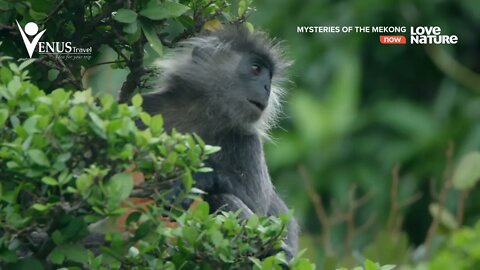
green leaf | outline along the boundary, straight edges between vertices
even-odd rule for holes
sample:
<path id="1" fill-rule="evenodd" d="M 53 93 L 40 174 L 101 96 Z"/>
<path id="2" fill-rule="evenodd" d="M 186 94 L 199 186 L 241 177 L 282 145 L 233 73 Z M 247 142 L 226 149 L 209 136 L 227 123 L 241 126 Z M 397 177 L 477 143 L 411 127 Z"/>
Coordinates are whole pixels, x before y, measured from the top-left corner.
<path id="1" fill-rule="evenodd" d="M 20 74 L 20 69 L 18 67 L 15 63 L 8 63 L 9 68 L 16 74 Z M 20 82 L 19 79 L 18 82 Z"/>
<path id="2" fill-rule="evenodd" d="M 241 0 L 239 3 L 238 12 L 238 16 L 240 17 L 244 15 L 247 10 L 248 6 L 247 2 L 245 0 Z"/>
<path id="3" fill-rule="evenodd" d="M 135 239 L 140 239 L 146 236 L 152 229 L 153 224 L 150 222 L 146 222 L 141 224 L 140 225 L 136 231 L 135 232 Z"/>
<path id="4" fill-rule="evenodd" d="M 48 16 L 48 14 L 40 12 L 36 12 L 35 10 L 31 9 L 29 9 L 29 12 L 28 12 L 31 17 L 36 21 L 40 21 L 45 20 Z"/>
<path id="5" fill-rule="evenodd" d="M 34 115 L 28 118 L 28 119 L 24 121 L 23 126 L 29 135 L 30 134 L 38 132 L 38 129 L 36 128 L 39 116 L 38 115 Z"/>
<path id="6" fill-rule="evenodd" d="M 89 115 L 95 125 L 96 126 L 102 130 L 104 131 L 105 129 L 105 124 L 103 120 L 96 114 L 93 112 L 89 112 Z"/>
<path id="7" fill-rule="evenodd" d="M 16 96 L 18 91 L 22 85 L 20 81 L 19 77 L 15 76 L 8 84 L 7 87 L 10 95 L 12 96 Z"/>
<path id="8" fill-rule="evenodd" d="M 32 269 L 39 270 L 44 270 L 44 268 L 40 261 L 37 260 L 32 258 L 25 258 L 27 259 L 23 259 L 11 265 L 9 269 L 22 270 L 34 270 Z"/>
<path id="9" fill-rule="evenodd" d="M 213 170 L 212 168 L 208 167 L 201 167 L 203 168 L 199 168 L 196 172 L 200 172 L 205 173 L 212 172 Z"/>
<path id="10" fill-rule="evenodd" d="M 51 236 L 53 241 L 56 245 L 60 245 L 60 244 L 64 243 L 64 239 L 60 231 L 56 230 L 51 234 Z"/>
<path id="11" fill-rule="evenodd" d="M 60 72 L 58 71 L 60 70 L 54 69 L 50 69 L 48 72 L 47 76 L 49 81 L 54 81 L 58 76 Z"/>
<path id="12" fill-rule="evenodd" d="M 190 193 L 194 194 L 203 195 L 207 194 L 206 192 L 200 189 L 194 187 L 190 189 Z"/>
<path id="13" fill-rule="evenodd" d="M 259 223 L 259 217 L 256 215 L 252 215 L 248 220 L 247 224 L 246 225 L 247 227 L 252 228 L 252 229 L 257 227 Z"/>
<path id="14" fill-rule="evenodd" d="M 117 119 L 110 121 L 107 126 L 107 134 L 112 134 L 116 132 L 121 130 L 122 128 L 122 120 L 120 119 Z"/>
<path id="15" fill-rule="evenodd" d="M 107 190 L 110 195 L 115 195 L 115 198 L 122 200 L 128 198 L 133 189 L 133 178 L 131 174 L 124 173 L 120 173 L 115 175 L 107 182 L 106 186 Z"/>
<path id="16" fill-rule="evenodd" d="M 68 161 L 71 157 L 71 153 L 65 153 L 58 155 L 56 159 L 56 162 L 64 163 Z"/>
<path id="17" fill-rule="evenodd" d="M 12 71 L 5 66 L 2 66 L 0 69 L 0 77 L 5 84 L 9 82 L 13 77 Z"/>
<path id="18" fill-rule="evenodd" d="M 78 244 L 67 244 L 63 246 L 62 245 L 62 250 L 65 255 L 66 259 L 73 262 L 82 263 L 86 263 L 88 260 L 88 253 L 86 249 L 82 245 Z"/>
<path id="19" fill-rule="evenodd" d="M 49 259 L 52 263 L 57 264 L 62 264 L 65 260 L 78 263 L 87 263 L 88 259 L 88 253 L 86 249 L 82 245 L 78 244 L 66 244 L 55 247 L 49 255 Z"/>
<path id="20" fill-rule="evenodd" d="M 194 20 L 190 17 L 185 15 L 183 15 L 175 19 L 182 24 L 182 26 L 188 29 L 192 29 L 194 28 L 196 24 Z"/>
<path id="21" fill-rule="evenodd" d="M 38 59 L 28 59 L 24 61 L 19 65 L 19 69 L 22 70 L 24 69 L 31 64 L 37 60 Z"/>
<path id="22" fill-rule="evenodd" d="M 222 233 L 218 230 L 210 230 L 209 233 L 210 239 L 213 244 L 217 247 L 220 247 L 224 239 Z"/>
<path id="23" fill-rule="evenodd" d="M 41 204 L 35 203 L 37 204 L 33 204 L 32 207 L 34 209 L 41 212 L 48 210 L 50 207 L 50 206 L 42 204 Z"/>
<path id="24" fill-rule="evenodd" d="M 138 29 L 138 25 L 137 21 L 134 21 L 134 22 L 127 24 L 123 27 L 123 32 L 124 32 L 128 34 L 133 34 L 137 33 Z"/>
<path id="25" fill-rule="evenodd" d="M 154 20 L 158 20 L 178 17 L 183 14 L 190 9 L 186 6 L 178 3 L 170 2 L 164 2 L 154 6 L 149 6 L 139 12 L 139 14 L 150 19 Z"/>
<path id="26" fill-rule="evenodd" d="M 215 146 L 205 145 L 205 153 L 208 155 L 215 153 L 221 150 L 221 147 L 219 146 Z"/>
<path id="27" fill-rule="evenodd" d="M 150 128 L 151 132 L 155 135 L 159 135 L 162 132 L 163 128 L 163 118 L 160 114 L 153 116 L 150 121 Z"/>
<path id="28" fill-rule="evenodd" d="M 140 94 L 136 94 L 132 99 L 132 104 L 136 107 L 141 107 L 143 100 L 142 96 Z"/>
<path id="29" fill-rule="evenodd" d="M 249 260 L 254 263 L 255 266 L 260 269 L 262 268 L 261 261 L 257 258 L 253 257 L 249 257 Z"/>
<path id="30" fill-rule="evenodd" d="M 184 175 L 182 181 L 185 187 L 185 189 L 188 193 L 190 191 L 193 185 L 194 180 L 193 179 L 192 175 L 190 171 L 186 170 L 184 173 Z"/>
<path id="31" fill-rule="evenodd" d="M 82 106 L 76 105 L 69 110 L 69 114 L 70 118 L 76 122 L 79 122 L 84 121 L 86 114 L 86 113 Z"/>
<path id="32" fill-rule="evenodd" d="M 203 201 L 201 201 L 193 211 L 193 216 L 200 220 L 204 220 L 208 217 L 209 213 L 209 206 L 207 202 Z"/>
<path id="33" fill-rule="evenodd" d="M 3 128 L 7 119 L 8 119 L 9 113 L 10 112 L 6 109 L 0 109 L 0 128 Z"/>
<path id="34" fill-rule="evenodd" d="M 275 260 L 274 262 L 275 258 L 273 257 L 267 257 L 267 258 L 263 260 L 262 265 L 262 269 L 266 269 L 264 270 L 271 269 L 275 269 Z"/>
<path id="35" fill-rule="evenodd" d="M 47 176 L 46 176 L 42 178 L 42 182 L 48 185 L 55 186 L 59 185 L 58 184 L 57 180 L 51 177 Z"/>
<path id="36" fill-rule="evenodd" d="M 73 188 L 75 187 L 69 186 L 68 186 L 66 190 L 66 193 L 77 193 L 77 189 Z"/>
<path id="37" fill-rule="evenodd" d="M 90 103 L 94 102 L 94 97 L 93 99 L 92 93 L 90 89 L 83 91 L 78 91 L 74 92 L 74 98 L 70 101 L 74 104 L 78 104 L 85 103 L 92 104 Z"/>
<path id="38" fill-rule="evenodd" d="M 364 263 L 365 270 L 379 270 L 379 268 L 377 264 L 367 259 L 366 259 Z"/>
<path id="39" fill-rule="evenodd" d="M 296 269 L 303 270 L 312 270 L 316 269 L 315 264 L 312 264 L 308 259 L 302 258 L 298 263 Z"/>
<path id="40" fill-rule="evenodd" d="M 429 206 L 429 211 L 433 218 L 437 218 L 440 222 L 440 224 L 441 224 L 448 228 L 452 230 L 457 228 L 458 226 L 457 222 L 455 218 L 451 212 L 447 209 L 443 207 L 443 209 L 440 205 L 436 203 L 431 203 Z"/>
<path id="41" fill-rule="evenodd" d="M 161 56 L 163 55 L 163 46 L 155 30 L 152 26 L 147 23 L 145 23 L 141 22 L 141 27 L 150 45 L 160 57 Z"/>
<path id="42" fill-rule="evenodd" d="M 172 165 L 176 163 L 174 162 L 176 162 L 178 158 L 178 154 L 175 152 L 170 152 L 168 156 L 166 161 L 170 164 Z"/>
<path id="43" fill-rule="evenodd" d="M 453 177 L 453 185 L 456 189 L 463 190 L 469 189 L 475 186 L 475 185 L 480 179 L 480 152 L 471 152 L 462 157 L 454 172 Z"/>
<path id="44" fill-rule="evenodd" d="M 82 174 L 75 181 L 77 189 L 81 192 L 86 190 L 87 189 L 92 185 L 93 181 L 93 180 L 92 176 L 86 174 Z"/>
<path id="45" fill-rule="evenodd" d="M 5 248 L 0 249 L 0 261 L 7 262 L 7 263 L 16 262 L 18 259 L 15 251 L 9 250 L 8 249 L 4 247 Z"/>
<path id="46" fill-rule="evenodd" d="M 197 230 L 193 227 L 184 227 L 182 230 L 183 237 L 192 245 L 196 244 L 198 242 L 197 240 L 198 234 Z"/>
<path id="47" fill-rule="evenodd" d="M 246 22 L 245 25 L 248 30 L 253 33 L 255 30 L 253 24 L 249 22 Z"/>
<path id="48" fill-rule="evenodd" d="M 137 18 L 137 14 L 135 11 L 128 9 L 120 9 L 116 12 L 112 13 L 113 19 L 119 22 L 124 23 L 133 23 Z"/>
<path id="49" fill-rule="evenodd" d="M 145 125 L 148 126 L 149 126 L 151 121 L 151 117 L 148 113 L 144 112 L 142 112 L 139 114 L 140 118 Z"/>
<path id="50" fill-rule="evenodd" d="M 114 103 L 115 101 L 112 95 L 108 94 L 103 94 L 102 96 L 101 94 L 100 100 L 103 107 L 106 108 L 110 109 Z"/>
<path id="51" fill-rule="evenodd" d="M 138 21 L 137 22 L 130 24 L 126 25 L 123 29 L 123 30 L 126 34 L 127 32 L 126 39 L 129 44 L 132 44 L 139 40 L 142 35 L 142 33 L 140 25 Z M 117 64 L 116 66 L 118 67 L 118 66 L 122 67 L 121 66 Z"/>
<path id="52" fill-rule="evenodd" d="M 33 162 L 41 166 L 48 167 L 50 166 L 50 163 L 47 157 L 41 150 L 37 149 L 31 149 L 27 151 L 28 155 Z"/>
<path id="53" fill-rule="evenodd" d="M 93 112 L 89 112 L 88 114 L 92 120 L 91 126 L 95 133 L 102 138 L 106 139 L 106 133 L 105 135 L 106 130 L 106 126 L 104 121 L 95 113 Z"/>
<path id="54" fill-rule="evenodd" d="M 52 263 L 57 264 L 63 264 L 63 263 L 65 259 L 65 255 L 64 254 L 59 247 L 57 247 L 50 253 L 49 258 L 49 259 Z"/>
<path id="55" fill-rule="evenodd" d="M 137 212 L 132 212 L 127 218 L 125 222 L 125 225 L 128 226 L 132 223 L 138 222 L 142 214 L 141 212 L 135 211 Z"/>
<path id="56" fill-rule="evenodd" d="M 188 150 L 188 149 L 185 145 L 181 144 L 178 144 L 174 146 L 174 148 L 177 152 L 182 153 Z"/>

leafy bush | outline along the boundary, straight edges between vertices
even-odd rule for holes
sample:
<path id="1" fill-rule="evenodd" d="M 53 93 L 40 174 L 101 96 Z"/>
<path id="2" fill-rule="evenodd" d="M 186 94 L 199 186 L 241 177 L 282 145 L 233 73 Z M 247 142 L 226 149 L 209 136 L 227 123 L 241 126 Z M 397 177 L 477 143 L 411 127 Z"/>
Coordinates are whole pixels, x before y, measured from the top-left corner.
<path id="1" fill-rule="evenodd" d="M 212 29 L 224 24 L 244 22 L 253 9 L 249 6 L 253 0 L 193 0 L 171 1 L 149 0 L 127 1 L 107 1 L 103 0 L 91 1 L 82 0 L 72 1 L 54 0 L 50 1 L 34 0 L 0 0 L 0 22 L 3 40 L 0 44 L 0 55 L 3 53 L 16 59 L 28 56 L 18 30 L 17 21 L 22 27 L 31 22 L 38 24 L 40 30 L 47 30 L 41 38 L 41 42 L 53 42 L 68 41 L 74 46 L 91 52 L 86 56 L 72 55 L 55 57 L 54 55 L 33 53 L 33 57 L 37 57 L 36 65 L 43 68 L 31 69 L 32 81 L 47 92 L 59 87 L 70 90 L 84 89 L 91 85 L 88 78 L 97 76 L 99 72 L 92 68 L 101 66 L 107 68 L 110 72 L 114 69 L 127 76 L 117 79 L 122 84 L 117 86 L 115 80 L 111 85 L 99 84 L 102 91 L 109 90 L 119 94 L 120 100 L 126 101 L 141 87 L 145 86 L 145 77 L 151 73 L 147 66 L 179 42 L 194 35 L 204 29 Z"/>
<path id="2" fill-rule="evenodd" d="M 422 261 L 415 264 L 406 264 L 399 267 L 399 270 L 416 270 L 439 269 L 456 269 L 460 270 L 477 269 L 480 267 L 480 252 L 479 254 L 480 246 L 480 223 L 478 223 L 472 227 L 463 227 L 454 231 L 454 232 L 447 237 L 442 238 L 428 260 Z"/>
<path id="3" fill-rule="evenodd" d="M 24 70 L 30 61 L 17 66 L 14 62 L 0 68 L 0 267 L 10 269 L 107 269 L 242 269 L 251 264 L 256 269 L 281 269 L 281 265 L 288 265 L 293 269 L 313 269 L 313 265 L 298 256 L 288 263 L 280 249 L 288 217 L 252 217 L 247 220 L 237 219 L 238 213 L 209 213 L 209 207 L 198 195 L 200 191 L 191 188 L 194 181 L 192 174 L 209 170 L 203 166 L 203 161 L 219 148 L 206 145 L 197 135 L 175 133 L 167 134 L 162 127 L 162 117 L 149 115 L 141 110 L 142 96 L 134 96 L 131 106 L 117 103 L 111 95 L 92 96 L 91 91 L 68 92 L 59 88 L 47 94 L 28 81 L 28 72 Z M 165 190 L 184 184 L 186 192 L 171 204 L 166 198 Z M 101 241 L 92 246 L 88 241 L 92 230 L 103 233 Z M 187 196 L 195 201 L 188 210 L 183 210 L 179 205 Z M 148 127 L 144 130 L 138 129 L 135 121 L 141 121 Z"/>
<path id="4" fill-rule="evenodd" d="M 478 223 L 473 227 L 464 227 L 454 232 L 432 257 L 428 263 L 429 269 L 460 269 L 458 270 L 466 269 L 478 269 L 480 266 L 480 223 Z"/>
<path id="5" fill-rule="evenodd" d="M 364 266 L 362 267 L 358 266 L 351 269 L 354 270 L 391 270 L 395 268 L 395 266 L 393 265 L 387 265 L 381 266 L 377 263 L 375 263 L 367 259 L 364 263 Z M 346 268 L 339 268 L 336 270 L 349 270 Z"/>

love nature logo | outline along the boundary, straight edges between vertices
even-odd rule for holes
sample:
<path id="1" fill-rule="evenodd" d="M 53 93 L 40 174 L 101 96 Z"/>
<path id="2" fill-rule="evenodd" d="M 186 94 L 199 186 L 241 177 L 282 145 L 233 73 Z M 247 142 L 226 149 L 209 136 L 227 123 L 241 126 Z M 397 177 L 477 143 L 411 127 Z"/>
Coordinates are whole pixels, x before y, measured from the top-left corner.
<path id="1" fill-rule="evenodd" d="M 32 58 L 36 48 L 39 55 L 53 55 L 56 57 L 64 59 L 86 59 L 84 58 L 90 59 L 92 52 L 92 47 L 85 48 L 81 48 L 72 46 L 72 42 L 68 41 L 67 42 L 63 41 L 45 42 L 40 40 L 47 30 L 48 29 L 44 29 L 40 33 L 38 25 L 34 22 L 28 22 L 23 29 L 18 21 L 16 21 L 19 30 L 28 53 L 29 57 Z"/>
<path id="2" fill-rule="evenodd" d="M 396 34 L 398 35 L 380 35 L 379 40 L 381 44 L 407 44 L 407 36 L 408 30 L 407 26 L 297 26 L 297 33 L 361 33 Z M 444 34 L 440 26 L 410 26 L 410 44 L 451 44 L 453 45 L 459 43 L 459 37 L 456 35 Z"/>

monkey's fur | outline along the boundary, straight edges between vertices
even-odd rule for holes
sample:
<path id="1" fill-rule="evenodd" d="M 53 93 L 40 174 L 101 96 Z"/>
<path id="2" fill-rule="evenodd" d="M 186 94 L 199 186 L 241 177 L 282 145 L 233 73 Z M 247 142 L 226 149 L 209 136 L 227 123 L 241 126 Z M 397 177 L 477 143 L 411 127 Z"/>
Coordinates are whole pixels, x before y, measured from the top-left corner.
<path id="1" fill-rule="evenodd" d="M 208 193 L 205 198 L 214 210 L 220 207 L 227 210 L 234 210 L 242 209 L 243 216 L 247 217 L 252 213 L 277 216 L 288 211 L 285 204 L 275 191 L 271 181 L 265 161 L 261 142 L 266 138 L 268 130 L 275 122 L 282 92 L 279 86 L 285 77 L 284 71 L 290 64 L 282 59 L 282 50 L 262 33 L 251 33 L 244 27 L 232 27 L 194 38 L 185 42 L 168 57 L 161 61 L 162 76 L 161 81 L 162 89 L 158 92 L 144 95 L 143 109 L 152 114 L 162 113 L 166 130 L 175 128 L 181 132 L 195 132 L 209 144 L 221 146 L 221 151 L 210 156 L 208 163 L 214 169 L 213 173 L 195 175 L 196 185 Z M 285 249 L 289 257 L 297 252 L 298 225 L 294 219 L 289 225 Z"/>

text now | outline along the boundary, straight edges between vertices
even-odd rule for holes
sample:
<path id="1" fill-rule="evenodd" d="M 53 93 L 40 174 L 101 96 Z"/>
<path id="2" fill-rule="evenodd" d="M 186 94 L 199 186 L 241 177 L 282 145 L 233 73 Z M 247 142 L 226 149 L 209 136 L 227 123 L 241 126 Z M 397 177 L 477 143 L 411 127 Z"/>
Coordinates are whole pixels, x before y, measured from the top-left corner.
<path id="1" fill-rule="evenodd" d="M 380 43 L 383 44 L 406 44 L 406 37 L 404 36 L 389 36 L 381 35 L 380 38 Z"/>

